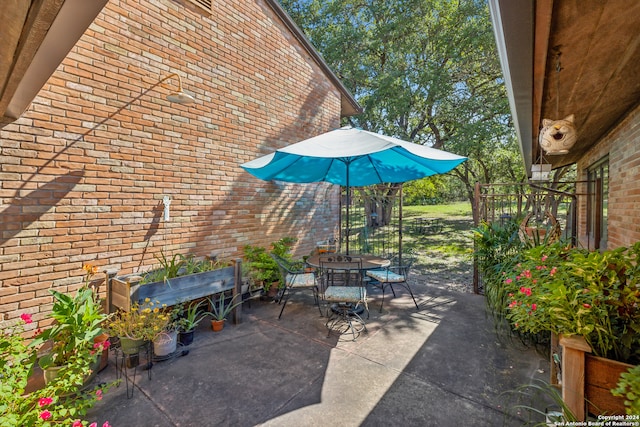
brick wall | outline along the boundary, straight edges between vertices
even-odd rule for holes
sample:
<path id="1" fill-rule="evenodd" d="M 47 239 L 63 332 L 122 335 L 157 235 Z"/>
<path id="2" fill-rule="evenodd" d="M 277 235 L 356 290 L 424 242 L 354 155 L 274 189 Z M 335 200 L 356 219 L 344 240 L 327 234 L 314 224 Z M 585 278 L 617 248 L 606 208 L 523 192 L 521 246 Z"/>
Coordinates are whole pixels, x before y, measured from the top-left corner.
<path id="1" fill-rule="evenodd" d="M 22 118 L 0 130 L 0 319 L 15 319 L 21 312 L 31 312 L 36 320 L 44 320 L 52 304 L 47 288 L 70 291 L 81 285 L 83 263 L 126 273 L 150 267 L 161 249 L 167 253 L 214 254 L 223 259 L 239 257 L 245 244 L 266 245 L 283 236 L 298 237 L 297 254 L 308 253 L 316 241 L 334 234 L 338 215 L 338 189 L 328 184 L 300 185 L 262 182 L 242 170 L 238 165 L 285 145 L 339 127 L 341 95 L 264 2 L 216 1 L 217 14 L 210 18 L 171 0 L 111 0 L 41 91 Z M 172 104 L 164 98 L 178 86 L 175 78 L 158 82 L 173 72 L 180 73 L 184 89 L 197 97 L 195 105 Z M 162 221 L 162 197 L 171 197 L 170 222 Z"/>
<path id="2" fill-rule="evenodd" d="M 622 246 L 629 246 L 640 240 L 640 178 L 640 107 L 636 107 L 592 149 L 578 162 L 578 177 L 582 180 L 587 180 L 587 168 L 609 154 L 609 193 L 608 216 L 608 248 L 611 249 Z M 581 243 L 586 246 L 588 241 L 586 234 L 586 198 L 582 198 L 583 202 L 579 210 L 579 234 Z M 582 185 L 578 192 L 586 192 L 586 185 Z"/>

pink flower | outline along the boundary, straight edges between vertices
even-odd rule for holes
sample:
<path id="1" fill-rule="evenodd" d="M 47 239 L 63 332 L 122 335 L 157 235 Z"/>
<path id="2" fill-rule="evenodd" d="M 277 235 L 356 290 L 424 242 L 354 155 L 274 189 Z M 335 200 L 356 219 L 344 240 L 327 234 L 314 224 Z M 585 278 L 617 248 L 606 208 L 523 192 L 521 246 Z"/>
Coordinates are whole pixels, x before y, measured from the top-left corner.
<path id="1" fill-rule="evenodd" d="M 72 427 L 82 427 L 82 422 L 79 420 L 77 420 L 73 422 Z"/>
<path id="2" fill-rule="evenodd" d="M 109 348 L 110 346 L 110 341 L 108 340 L 106 340 L 102 342 L 102 346 L 103 350 L 105 350 Z"/>
<path id="3" fill-rule="evenodd" d="M 584 303 L 583 306 L 584 307 L 588 309 L 589 308 L 591 308 L 591 305 L 587 303 Z"/>
<path id="4" fill-rule="evenodd" d="M 521 273 L 527 278 L 531 278 L 531 274 L 530 270 L 525 270 Z"/>
<path id="5" fill-rule="evenodd" d="M 517 305 L 517 300 L 516 302 L 515 300 L 511 302 L 508 307 L 511 308 L 512 308 Z"/>
<path id="6" fill-rule="evenodd" d="M 49 405 L 53 402 L 53 399 L 50 397 L 43 397 L 45 398 L 41 398 L 38 400 L 38 404 L 41 408 L 42 407 Z"/>
<path id="7" fill-rule="evenodd" d="M 20 317 L 26 324 L 29 324 L 33 322 L 32 317 L 31 319 L 31 314 L 27 313 L 22 313 Z"/>
<path id="8" fill-rule="evenodd" d="M 41 412 L 39 416 L 42 420 L 49 420 L 52 416 L 51 412 L 47 410 L 45 410 Z"/>
<path id="9" fill-rule="evenodd" d="M 545 255 L 543 255 L 541 259 L 543 263 L 545 261 L 547 260 L 545 259 L 549 258 Z"/>
<path id="10" fill-rule="evenodd" d="M 512 283 L 512 279 L 510 278 L 509 278 L 505 280 L 505 284 L 510 284 Z"/>
<path id="11" fill-rule="evenodd" d="M 556 274 L 557 270 L 556 266 L 555 268 L 554 266 L 550 271 L 550 276 L 554 276 Z"/>
<path id="12" fill-rule="evenodd" d="M 534 312 L 537 308 L 537 304 L 533 303 L 531 306 L 531 308 Z"/>
<path id="13" fill-rule="evenodd" d="M 96 392 L 96 396 L 97 400 L 102 400 L 103 391 L 100 389 L 99 388 Z"/>
<path id="14" fill-rule="evenodd" d="M 97 423 L 95 422 L 94 422 L 90 424 L 89 427 L 97 427 Z"/>
<path id="15" fill-rule="evenodd" d="M 517 275 L 516 278 L 517 281 L 521 279 L 521 276 L 519 275 Z"/>
<path id="16" fill-rule="evenodd" d="M 107 420 L 103 425 L 102 427 L 111 427 L 111 426 Z"/>

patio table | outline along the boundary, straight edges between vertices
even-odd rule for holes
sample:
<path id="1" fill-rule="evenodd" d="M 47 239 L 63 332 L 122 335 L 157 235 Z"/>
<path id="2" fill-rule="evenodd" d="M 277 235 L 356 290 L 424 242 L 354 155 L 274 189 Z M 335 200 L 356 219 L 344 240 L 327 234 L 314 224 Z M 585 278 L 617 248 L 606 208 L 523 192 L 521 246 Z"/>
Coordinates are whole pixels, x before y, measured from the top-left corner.
<path id="1" fill-rule="evenodd" d="M 323 256 L 329 255 L 336 258 L 336 261 L 331 263 L 332 269 L 340 270 L 345 269 L 346 263 L 342 263 L 339 261 L 341 257 L 349 257 L 358 258 L 362 260 L 361 269 L 362 271 L 387 267 L 391 264 L 391 261 L 385 258 L 373 255 L 359 254 L 353 254 L 349 255 L 333 253 L 328 253 L 326 254 L 314 254 L 307 258 L 306 263 L 312 267 L 320 268 L 320 257 Z"/>

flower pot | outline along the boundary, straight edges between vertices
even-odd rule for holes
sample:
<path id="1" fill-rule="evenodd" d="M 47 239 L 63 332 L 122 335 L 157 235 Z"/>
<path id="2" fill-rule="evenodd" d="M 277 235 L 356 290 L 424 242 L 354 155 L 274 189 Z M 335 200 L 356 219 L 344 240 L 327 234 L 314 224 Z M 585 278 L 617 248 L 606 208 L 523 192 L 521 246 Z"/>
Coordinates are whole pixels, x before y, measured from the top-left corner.
<path id="1" fill-rule="evenodd" d="M 175 352 L 177 347 L 177 331 L 171 331 L 162 333 L 153 341 L 154 355 L 158 357 L 164 357 L 169 355 Z"/>
<path id="2" fill-rule="evenodd" d="M 192 331 L 180 332 L 178 336 L 178 341 L 181 345 L 186 346 L 190 345 L 193 341 L 195 332 L 195 330 L 190 330 Z"/>
<path id="3" fill-rule="evenodd" d="M 224 320 L 211 320 L 211 324 L 212 328 L 213 331 L 218 332 L 222 330 L 224 326 Z"/>
<path id="4" fill-rule="evenodd" d="M 126 337 L 120 337 L 120 344 L 122 352 L 127 355 L 138 354 L 139 350 L 145 343 L 143 339 L 133 339 Z"/>
<path id="5" fill-rule="evenodd" d="M 63 366 L 51 366 L 46 368 L 42 368 L 44 380 L 45 385 L 50 383 L 51 382 L 58 376 L 60 371 L 65 367 Z"/>
<path id="6" fill-rule="evenodd" d="M 99 364 L 98 371 L 101 371 L 108 366 L 108 348 L 102 350 L 102 352 L 99 358 L 100 362 Z M 103 333 L 94 338 L 94 343 L 98 343 L 105 342 L 109 339 L 109 335 L 105 333 Z"/>

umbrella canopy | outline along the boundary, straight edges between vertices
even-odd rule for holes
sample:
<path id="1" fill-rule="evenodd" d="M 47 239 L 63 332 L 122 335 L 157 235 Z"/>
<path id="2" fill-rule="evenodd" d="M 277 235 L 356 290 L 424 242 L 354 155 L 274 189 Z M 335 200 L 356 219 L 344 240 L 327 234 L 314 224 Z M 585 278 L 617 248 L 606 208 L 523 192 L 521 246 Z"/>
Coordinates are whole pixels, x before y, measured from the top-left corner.
<path id="1" fill-rule="evenodd" d="M 241 165 L 246 171 L 263 180 L 276 180 L 297 183 L 328 182 L 346 187 L 349 201 L 349 187 L 358 187 L 382 183 L 400 183 L 448 172 L 468 158 L 391 137 L 350 127 L 343 127 L 302 141 L 277 150 L 274 152 Z M 349 226 L 347 222 L 347 253 L 349 252 L 348 244 Z M 349 202 L 347 202 L 347 221 L 349 217 Z"/>
<path id="2" fill-rule="evenodd" d="M 277 180 L 297 183 L 328 182 L 348 187 L 357 187 L 383 183 L 400 183 L 450 171 L 464 161 L 465 157 L 387 136 L 349 127 L 344 127 L 291 145 L 264 156 L 241 165 L 246 171 L 263 180 Z"/>

